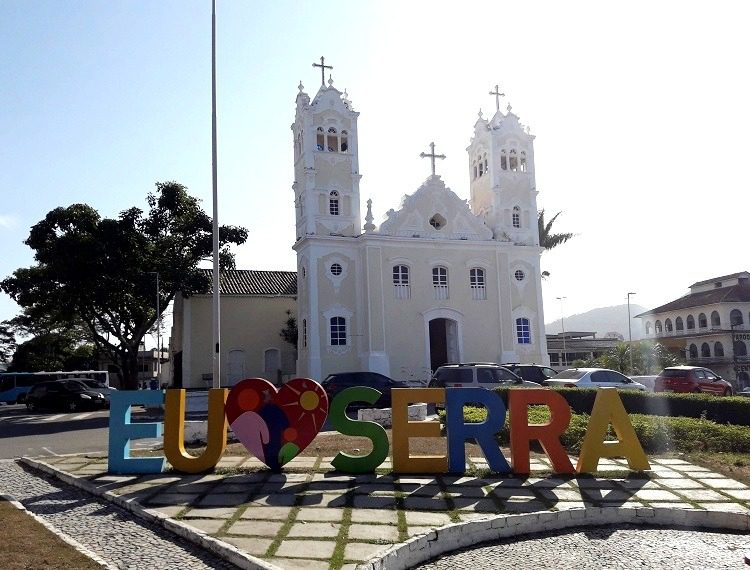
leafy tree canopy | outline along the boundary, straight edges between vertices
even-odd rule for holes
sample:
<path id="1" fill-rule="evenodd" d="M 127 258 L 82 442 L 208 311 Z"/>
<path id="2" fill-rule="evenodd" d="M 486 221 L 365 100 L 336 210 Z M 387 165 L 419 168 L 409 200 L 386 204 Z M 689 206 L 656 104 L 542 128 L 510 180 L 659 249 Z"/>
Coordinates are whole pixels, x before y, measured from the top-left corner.
<path id="1" fill-rule="evenodd" d="M 11 323 L 5 321 L 0 324 L 0 363 L 8 363 L 16 349 L 16 344 L 15 337 Z"/>
<path id="2" fill-rule="evenodd" d="M 284 326 L 279 332 L 279 336 L 286 342 L 294 346 L 295 350 L 297 349 L 298 341 L 298 328 L 296 318 L 288 309 L 286 312 L 287 316 Z"/>
<path id="3" fill-rule="evenodd" d="M 212 220 L 201 208 L 198 200 L 188 194 L 185 187 L 175 182 L 156 183 L 156 192 L 148 195 L 148 213 L 134 207 L 124 211 L 116 218 L 103 218 L 91 205 L 79 204 L 56 208 L 32 228 L 26 243 L 34 250 L 36 263 L 32 267 L 18 269 L 0 285 L 23 309 L 29 327 L 34 327 L 36 321 L 45 322 L 48 327 L 81 325 L 100 351 L 111 358 L 121 369 L 126 387 L 135 387 L 137 380 L 137 357 L 139 342 L 157 320 L 155 271 L 159 273 L 161 310 L 165 309 L 179 290 L 188 295 L 209 291 L 210 281 L 198 268 L 199 263 L 212 255 Z M 232 268 L 234 260 L 229 245 L 245 243 L 248 231 L 242 227 L 222 226 L 219 231 L 221 267 Z"/>
<path id="4" fill-rule="evenodd" d="M 79 344 L 75 336 L 62 333 L 46 333 L 34 337 L 18 346 L 14 354 L 9 370 L 29 372 L 65 370 L 91 370 L 97 368 L 97 358 L 95 346 L 88 344 Z"/>

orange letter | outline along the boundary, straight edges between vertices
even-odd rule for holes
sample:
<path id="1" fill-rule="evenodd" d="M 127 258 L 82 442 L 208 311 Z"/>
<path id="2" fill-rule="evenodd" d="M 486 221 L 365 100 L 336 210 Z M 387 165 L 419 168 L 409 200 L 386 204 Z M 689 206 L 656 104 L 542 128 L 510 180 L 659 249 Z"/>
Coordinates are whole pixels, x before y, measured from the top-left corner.
<path id="1" fill-rule="evenodd" d="M 416 389 L 392 389 L 391 395 L 392 403 L 392 449 L 393 471 L 399 473 L 445 473 L 448 469 L 448 460 L 446 455 L 440 456 L 429 456 L 409 457 L 409 439 L 415 437 L 441 437 L 440 428 L 440 422 L 411 422 L 408 418 L 408 405 L 415 402 L 438 403 L 445 403 L 445 390 L 441 388 L 422 388 Z"/>
<path id="2" fill-rule="evenodd" d="M 559 473 L 574 473 L 574 469 L 559 438 L 568 427 L 571 416 L 571 410 L 563 396 L 551 390 L 545 389 L 511 389 L 509 393 L 511 456 L 514 473 L 526 474 L 530 472 L 529 452 L 531 440 L 538 440 L 544 451 L 551 461 L 555 471 Z M 550 421 L 546 424 L 528 424 L 528 405 L 546 405 L 550 411 Z"/>

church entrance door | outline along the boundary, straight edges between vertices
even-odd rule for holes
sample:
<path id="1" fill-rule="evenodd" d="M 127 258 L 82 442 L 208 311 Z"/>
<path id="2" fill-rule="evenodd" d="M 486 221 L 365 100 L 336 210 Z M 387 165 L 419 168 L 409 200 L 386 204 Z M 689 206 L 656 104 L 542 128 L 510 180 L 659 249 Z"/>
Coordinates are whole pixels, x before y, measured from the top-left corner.
<path id="1" fill-rule="evenodd" d="M 430 363 L 431 368 L 434 372 L 438 367 L 448 363 L 457 363 L 459 359 L 458 342 L 457 323 L 455 320 L 444 318 L 437 318 L 429 321 Z"/>
<path id="2" fill-rule="evenodd" d="M 245 354 L 244 350 L 235 349 L 229 351 L 228 366 L 228 381 L 229 385 L 234 385 L 245 378 Z"/>

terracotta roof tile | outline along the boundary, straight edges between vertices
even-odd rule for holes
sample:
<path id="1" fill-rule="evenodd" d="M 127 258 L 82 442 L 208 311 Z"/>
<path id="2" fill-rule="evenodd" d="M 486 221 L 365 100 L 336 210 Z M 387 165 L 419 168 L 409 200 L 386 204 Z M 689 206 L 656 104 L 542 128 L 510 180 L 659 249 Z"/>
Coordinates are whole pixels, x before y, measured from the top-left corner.
<path id="1" fill-rule="evenodd" d="M 226 295 L 267 296 L 297 296 L 297 272 L 282 271 L 237 270 L 222 271 L 221 294 Z M 213 275 L 212 269 L 201 269 L 211 280 Z M 212 288 L 207 294 L 212 294 Z"/>
<path id="2" fill-rule="evenodd" d="M 741 303 L 750 302 L 750 286 L 744 285 L 735 285 L 730 287 L 723 287 L 696 293 L 692 293 L 661 306 L 637 315 L 637 317 L 689 308 L 721 303 Z"/>

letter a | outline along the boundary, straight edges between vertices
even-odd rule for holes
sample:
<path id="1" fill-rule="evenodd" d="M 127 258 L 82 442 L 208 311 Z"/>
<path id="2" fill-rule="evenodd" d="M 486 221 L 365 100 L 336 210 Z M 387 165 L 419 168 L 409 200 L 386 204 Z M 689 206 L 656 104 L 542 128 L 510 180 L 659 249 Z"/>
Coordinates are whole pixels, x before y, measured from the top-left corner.
<path id="1" fill-rule="evenodd" d="M 612 388 L 600 388 L 597 393 L 589 422 L 580 453 L 576 469 L 580 473 L 592 473 L 596 471 L 600 458 L 623 457 L 627 459 L 630 469 L 641 471 L 650 469 L 650 465 L 616 389 Z M 610 422 L 614 428 L 618 441 L 605 441 Z"/>

